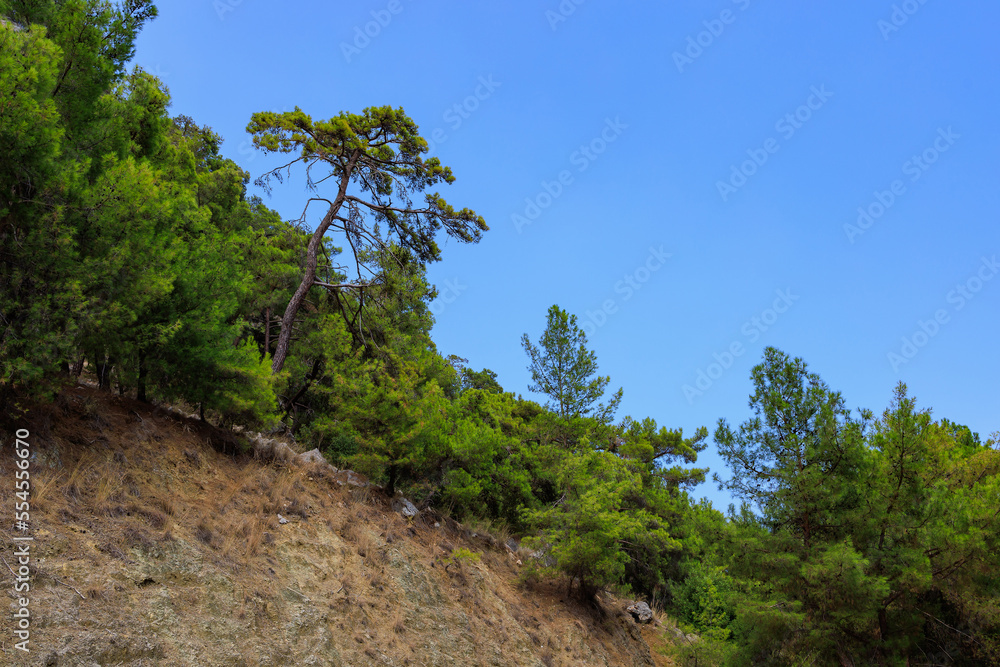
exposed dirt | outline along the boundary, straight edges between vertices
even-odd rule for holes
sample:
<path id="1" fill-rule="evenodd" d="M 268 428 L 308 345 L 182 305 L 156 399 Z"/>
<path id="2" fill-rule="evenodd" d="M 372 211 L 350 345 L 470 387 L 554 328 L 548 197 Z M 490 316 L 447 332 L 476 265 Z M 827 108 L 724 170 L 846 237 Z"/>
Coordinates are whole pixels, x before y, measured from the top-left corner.
<path id="1" fill-rule="evenodd" d="M 521 586 L 517 558 L 499 539 L 424 510 L 411 521 L 397 514 L 380 489 L 343 486 L 320 468 L 291 467 L 242 454 L 239 436 L 160 408 L 81 386 L 65 391 L 56 401 L 4 426 L 0 454 L 0 531 L 6 563 L 13 566 L 14 508 L 15 461 L 11 445 L 16 427 L 30 430 L 31 470 L 30 654 L 17 650 L 12 614 L 0 614 L 0 663 L 15 665 L 545 665 L 666 665 L 664 628 L 638 625 L 623 610 L 630 603 L 603 593 L 596 605 L 565 598 L 565 582 Z M 3 589 L 12 613 L 17 607 L 13 576 L 2 563 Z"/>

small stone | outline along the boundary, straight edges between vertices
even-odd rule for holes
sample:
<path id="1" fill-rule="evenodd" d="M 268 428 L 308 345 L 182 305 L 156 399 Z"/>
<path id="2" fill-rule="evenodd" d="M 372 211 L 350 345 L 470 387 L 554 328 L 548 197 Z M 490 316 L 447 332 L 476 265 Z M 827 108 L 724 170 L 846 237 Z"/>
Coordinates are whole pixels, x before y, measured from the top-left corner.
<path id="1" fill-rule="evenodd" d="M 647 603 L 640 601 L 628 606 L 627 610 L 638 623 L 648 623 L 652 621 L 653 613 Z"/>
<path id="2" fill-rule="evenodd" d="M 411 518 L 417 515 L 419 510 L 414 506 L 412 502 L 405 498 L 400 497 L 393 500 L 393 509 L 399 512 L 404 518 Z"/>
<path id="3" fill-rule="evenodd" d="M 278 516 L 279 524 L 283 525 L 288 523 L 288 520 L 281 515 L 279 514 L 276 516 Z"/>

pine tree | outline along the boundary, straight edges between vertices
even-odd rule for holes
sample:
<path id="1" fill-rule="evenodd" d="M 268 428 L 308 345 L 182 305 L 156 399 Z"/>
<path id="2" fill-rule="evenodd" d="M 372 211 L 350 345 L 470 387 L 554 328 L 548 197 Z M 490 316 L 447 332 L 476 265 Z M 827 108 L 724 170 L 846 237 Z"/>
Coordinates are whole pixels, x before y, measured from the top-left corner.
<path id="1" fill-rule="evenodd" d="M 553 304 L 548 311 L 546 328 L 537 347 L 532 344 L 527 334 L 522 335 L 521 343 L 530 360 L 529 370 L 534 384 L 528 387 L 530 391 L 546 394 L 552 401 L 546 405 L 564 420 L 580 417 L 595 417 L 599 422 L 610 423 L 622 397 L 622 389 L 616 390 L 607 405 L 595 403 L 603 396 L 611 377 L 597 375 L 598 366 L 595 353 L 586 348 L 587 339 L 582 329 L 577 326 L 577 318 Z"/>

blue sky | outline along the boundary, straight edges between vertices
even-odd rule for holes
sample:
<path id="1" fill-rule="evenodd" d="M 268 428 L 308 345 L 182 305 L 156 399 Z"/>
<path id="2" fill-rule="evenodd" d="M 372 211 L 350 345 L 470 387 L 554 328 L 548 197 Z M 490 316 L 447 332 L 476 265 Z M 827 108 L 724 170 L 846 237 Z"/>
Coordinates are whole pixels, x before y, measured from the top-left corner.
<path id="1" fill-rule="evenodd" d="M 625 387 L 620 416 L 647 417 L 689 433 L 725 418 L 734 426 L 749 417 L 750 371 L 768 344 L 801 358 L 852 406 L 884 410 L 898 381 L 905 381 L 920 405 L 987 436 L 1000 428 L 998 317 L 1000 310 L 1000 197 L 999 52 L 995 34 L 1000 7 L 988 2 L 899 1 L 782 3 L 742 0 L 656 3 L 556 0 L 499 4 L 383 0 L 349 3 L 204 0 L 162 3 L 160 16 L 140 36 L 135 63 L 162 77 L 173 97 L 172 113 L 188 115 L 224 136 L 223 152 L 257 177 L 275 162 L 253 150 L 244 128 L 255 111 L 300 108 L 320 119 L 385 103 L 406 109 L 458 180 L 442 192 L 453 205 L 475 208 L 492 228 L 478 245 L 444 244 L 444 259 L 428 272 L 440 291 L 433 337 L 442 353 L 467 357 L 472 368 L 493 368 L 506 389 L 526 394 L 530 380 L 519 337 L 541 335 L 547 308 L 554 303 L 577 315 L 613 387 Z M 307 195 L 301 174 L 276 190 L 268 203 L 288 218 L 298 218 Z M 731 499 L 708 482 L 696 491 L 723 509 Z M 698 463 L 727 474 L 712 442 Z"/>

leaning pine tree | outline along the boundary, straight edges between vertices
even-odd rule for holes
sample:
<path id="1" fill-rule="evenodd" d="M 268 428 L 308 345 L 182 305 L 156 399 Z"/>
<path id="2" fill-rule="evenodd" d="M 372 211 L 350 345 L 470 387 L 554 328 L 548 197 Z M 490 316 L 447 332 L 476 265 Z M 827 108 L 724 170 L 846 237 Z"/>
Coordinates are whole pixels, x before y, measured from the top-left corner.
<path id="1" fill-rule="evenodd" d="M 313 203 L 326 204 L 326 211 L 308 242 L 301 281 L 284 312 L 272 364 L 272 373 L 280 372 L 288 355 L 295 318 L 312 286 L 336 291 L 350 290 L 358 295 L 359 309 L 365 307 L 365 288 L 377 280 L 379 268 L 368 266 L 366 258 L 392 254 L 391 248 L 400 247 L 422 263 L 440 260 L 440 250 L 434 239 L 440 229 L 462 242 L 477 242 L 488 228 L 483 218 L 467 207 L 457 211 L 436 192 L 424 195 L 423 205 L 414 204 L 412 197 L 440 182 L 452 183 L 455 176 L 436 156 L 425 160 L 421 156 L 429 149 L 426 141 L 418 135 L 418 127 L 402 110 L 385 106 L 366 108 L 360 115 L 344 112 L 326 121 L 316 121 L 299 109 L 286 113 L 262 112 L 254 114 L 248 126 L 255 146 L 267 152 L 298 153 L 296 158 L 264 175 L 257 183 L 267 187 L 272 179 L 281 180 L 284 172 L 297 162 L 304 162 L 308 187 L 316 193 L 320 185 L 330 181 L 332 191 L 329 197 L 317 195 L 307 201 L 302 219 Z M 316 272 L 323 239 L 331 229 L 341 232 L 353 252 L 356 278 L 333 284 L 319 280 Z"/>

